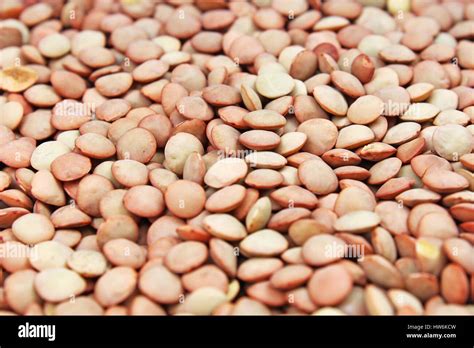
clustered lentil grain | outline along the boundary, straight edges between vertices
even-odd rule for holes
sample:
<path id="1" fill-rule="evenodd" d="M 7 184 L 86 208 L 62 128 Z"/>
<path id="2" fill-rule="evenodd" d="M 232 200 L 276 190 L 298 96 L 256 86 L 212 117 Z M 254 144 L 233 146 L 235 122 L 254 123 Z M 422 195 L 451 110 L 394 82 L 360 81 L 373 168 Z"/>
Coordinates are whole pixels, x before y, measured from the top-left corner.
<path id="1" fill-rule="evenodd" d="M 145 315 L 237 315 L 260 314 L 373 315 L 474 314 L 474 3 L 469 0 L 182 0 L 41 0 L 5 0 L 0 9 L 0 314 L 32 315 Z"/>

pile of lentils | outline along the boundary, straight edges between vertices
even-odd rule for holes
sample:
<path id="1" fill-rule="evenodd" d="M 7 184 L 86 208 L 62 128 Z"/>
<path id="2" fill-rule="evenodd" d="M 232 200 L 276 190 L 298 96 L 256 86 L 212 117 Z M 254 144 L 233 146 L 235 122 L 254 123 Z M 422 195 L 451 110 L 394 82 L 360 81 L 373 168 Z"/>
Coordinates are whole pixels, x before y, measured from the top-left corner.
<path id="1" fill-rule="evenodd" d="M 0 315 L 182 315 L 281 315 L 474 315 L 474 3 L 470 0 L 114 0 L 1 0 L 0 13 Z"/>

